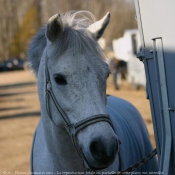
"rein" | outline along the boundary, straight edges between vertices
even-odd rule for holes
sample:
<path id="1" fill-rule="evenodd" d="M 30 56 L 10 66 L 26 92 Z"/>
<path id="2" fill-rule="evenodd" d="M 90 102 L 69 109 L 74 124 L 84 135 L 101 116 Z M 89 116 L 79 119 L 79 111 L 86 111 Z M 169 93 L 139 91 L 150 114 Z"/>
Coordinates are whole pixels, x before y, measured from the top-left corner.
<path id="1" fill-rule="evenodd" d="M 119 170 L 116 174 L 115 172 L 114 175 L 121 174 L 127 174 L 127 173 L 135 171 L 137 169 L 142 166 L 150 160 L 157 154 L 157 150 L 155 148 L 151 153 L 144 158 L 142 159 L 138 162 L 132 166 L 131 166 L 124 170 L 120 171 Z"/>

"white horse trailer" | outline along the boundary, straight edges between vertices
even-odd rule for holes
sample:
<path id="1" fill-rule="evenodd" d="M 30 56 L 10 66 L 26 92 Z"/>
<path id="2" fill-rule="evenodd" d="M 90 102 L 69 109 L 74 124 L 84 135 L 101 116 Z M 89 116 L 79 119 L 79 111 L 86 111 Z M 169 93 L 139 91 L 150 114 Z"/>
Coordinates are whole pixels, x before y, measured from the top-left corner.
<path id="1" fill-rule="evenodd" d="M 127 62 L 128 81 L 133 85 L 133 87 L 137 89 L 140 86 L 146 87 L 146 82 L 144 66 L 143 63 L 139 62 L 137 58 L 136 59 L 136 54 L 140 45 L 140 38 L 138 29 L 128 29 L 130 30 L 125 30 L 123 37 L 116 39 L 113 40 L 113 48 L 115 57 L 119 60 L 122 60 Z"/>
<path id="2" fill-rule="evenodd" d="M 158 157 L 160 174 L 171 175 L 175 174 L 175 126 L 174 128 L 175 120 L 175 23 L 173 19 L 175 18 L 175 0 L 135 0 L 136 13 L 137 17 L 138 26 L 141 38 L 141 47 L 140 51 L 137 56 L 143 60 L 145 68 L 146 73 L 147 87 L 147 92 L 150 103 L 156 142 Z"/>

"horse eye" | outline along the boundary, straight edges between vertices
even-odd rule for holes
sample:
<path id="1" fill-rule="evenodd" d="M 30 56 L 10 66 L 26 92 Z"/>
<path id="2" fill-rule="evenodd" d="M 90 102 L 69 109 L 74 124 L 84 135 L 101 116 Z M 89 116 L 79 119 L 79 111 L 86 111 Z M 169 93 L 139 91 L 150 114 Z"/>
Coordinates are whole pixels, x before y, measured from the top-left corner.
<path id="1" fill-rule="evenodd" d="M 67 83 L 67 82 L 64 76 L 60 74 L 55 74 L 57 75 L 54 75 L 55 82 L 60 85 L 66 85 Z"/>

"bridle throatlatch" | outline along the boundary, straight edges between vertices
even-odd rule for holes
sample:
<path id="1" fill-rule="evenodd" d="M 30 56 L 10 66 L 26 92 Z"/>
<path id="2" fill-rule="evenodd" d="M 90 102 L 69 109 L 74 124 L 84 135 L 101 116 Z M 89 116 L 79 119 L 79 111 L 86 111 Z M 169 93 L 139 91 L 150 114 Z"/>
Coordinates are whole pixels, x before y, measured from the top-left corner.
<path id="1" fill-rule="evenodd" d="M 94 123 L 100 122 L 103 121 L 108 122 L 111 126 L 113 129 L 113 126 L 110 120 L 109 115 L 104 114 L 94 115 L 87 118 L 77 123 L 71 123 L 68 117 L 59 104 L 56 99 L 53 92 L 52 88 L 49 74 L 47 66 L 47 62 L 45 66 L 46 83 L 45 87 L 46 95 L 46 107 L 47 113 L 52 122 L 57 126 L 58 126 L 53 120 L 51 115 L 49 103 L 50 103 L 50 98 L 54 103 L 54 104 L 56 107 L 61 116 L 65 123 L 66 127 L 66 128 L 72 139 L 72 141 L 78 153 L 81 157 L 83 161 L 84 164 L 88 165 L 86 161 L 86 159 L 82 152 L 80 146 L 79 148 L 77 137 L 77 133 L 84 128 Z"/>

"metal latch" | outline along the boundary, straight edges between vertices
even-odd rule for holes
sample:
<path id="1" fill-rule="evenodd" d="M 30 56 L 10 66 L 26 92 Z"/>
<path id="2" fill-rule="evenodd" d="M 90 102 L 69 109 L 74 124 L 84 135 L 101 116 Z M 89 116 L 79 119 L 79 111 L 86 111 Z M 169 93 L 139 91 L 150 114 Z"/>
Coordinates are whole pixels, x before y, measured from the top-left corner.
<path id="1" fill-rule="evenodd" d="M 145 59 L 153 59 L 153 50 L 150 50 L 144 47 L 145 48 L 141 47 L 140 47 L 137 54 L 136 53 L 137 59 L 138 57 L 140 61 L 144 62 Z"/>
<path id="2" fill-rule="evenodd" d="M 136 55 L 138 59 L 139 57 L 139 60 L 143 62 L 144 64 L 145 62 L 145 61 L 149 59 L 153 59 L 154 58 L 153 51 L 154 50 L 150 50 L 144 47 L 140 47 L 137 54 Z M 149 99 L 148 86 L 148 81 L 146 78 L 146 98 Z M 146 70 L 146 67 L 145 68 Z"/>

